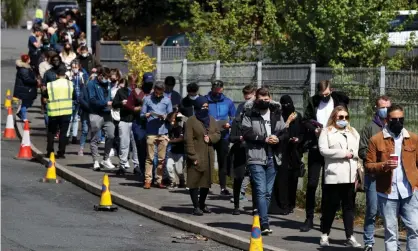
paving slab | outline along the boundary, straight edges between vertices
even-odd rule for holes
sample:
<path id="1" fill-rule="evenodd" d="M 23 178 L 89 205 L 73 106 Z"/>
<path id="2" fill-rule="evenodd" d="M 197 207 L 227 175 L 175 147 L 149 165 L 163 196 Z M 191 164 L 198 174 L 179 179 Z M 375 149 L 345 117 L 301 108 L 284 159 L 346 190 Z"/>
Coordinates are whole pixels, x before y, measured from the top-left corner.
<path id="1" fill-rule="evenodd" d="M 88 142 L 85 147 L 85 156 L 78 156 L 79 145 L 70 144 L 67 148 L 66 159 L 57 159 L 57 169 L 64 178 L 99 196 L 103 173 L 108 173 L 110 180 L 110 187 L 114 202 L 132 210 L 170 225 L 173 225 L 185 230 L 203 234 L 217 241 L 247 250 L 251 229 L 252 220 L 251 211 L 251 202 L 242 203 L 242 214 L 238 216 L 232 215 L 233 204 L 229 201 L 231 197 L 219 195 L 220 188 L 217 184 L 213 185 L 207 200 L 207 205 L 214 213 L 198 217 L 191 214 L 192 206 L 189 194 L 186 189 L 177 189 L 171 190 L 153 188 L 149 190 L 144 190 L 138 177 L 132 173 L 132 168 L 124 175 L 118 175 L 113 171 L 102 171 L 98 172 L 92 170 L 92 161 Z M 273 234 L 262 239 L 266 250 L 280 250 L 285 251 L 298 250 L 326 250 L 319 247 L 319 218 L 315 217 L 315 229 L 307 233 L 300 232 L 299 227 L 304 220 L 305 214 L 303 210 L 298 209 L 292 214 L 287 216 L 271 215 L 270 217 Z M 33 107 L 29 109 L 28 117 L 31 122 L 31 141 L 38 154 L 46 151 L 46 131 L 38 100 Z M 336 220 L 331 231 L 331 246 L 327 250 L 337 250 L 341 249 L 348 250 L 344 245 L 345 239 L 344 228 L 341 220 Z M 377 229 L 376 250 L 384 250 L 383 229 Z M 355 235 L 358 241 L 362 243 L 362 226 L 355 228 Z M 22 122 L 16 121 L 17 128 L 22 130 Z M 119 159 L 112 156 L 112 163 L 117 164 Z M 103 144 L 99 152 L 103 153 Z M 55 149 L 59 146 L 56 142 Z M 42 157 L 38 155 L 38 160 Z"/>

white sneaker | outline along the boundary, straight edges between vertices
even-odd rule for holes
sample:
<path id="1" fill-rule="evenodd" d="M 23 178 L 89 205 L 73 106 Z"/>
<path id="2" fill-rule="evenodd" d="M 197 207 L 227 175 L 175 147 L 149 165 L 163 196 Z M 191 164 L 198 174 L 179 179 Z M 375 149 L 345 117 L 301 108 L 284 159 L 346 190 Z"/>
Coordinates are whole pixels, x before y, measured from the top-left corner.
<path id="1" fill-rule="evenodd" d="M 320 246 L 329 246 L 329 236 L 326 234 L 322 234 L 320 238 Z"/>
<path id="2" fill-rule="evenodd" d="M 347 238 L 346 246 L 353 247 L 358 248 L 356 247 L 361 247 L 361 244 L 357 242 L 354 236 L 352 235 L 348 240 Z"/>
<path id="3" fill-rule="evenodd" d="M 109 153 L 109 157 L 111 157 L 115 156 L 116 150 L 113 148 L 112 148 Z"/>
<path id="4" fill-rule="evenodd" d="M 125 163 L 124 168 L 126 169 L 130 168 L 130 166 L 129 161 Z"/>
<path id="5" fill-rule="evenodd" d="M 111 162 L 109 158 L 107 159 L 102 161 L 101 164 L 104 168 L 109 169 L 115 169 L 115 167 Z"/>
<path id="6" fill-rule="evenodd" d="M 98 161 L 96 161 L 98 160 L 94 161 L 93 168 L 94 171 L 96 171 L 100 170 L 100 165 Z"/>

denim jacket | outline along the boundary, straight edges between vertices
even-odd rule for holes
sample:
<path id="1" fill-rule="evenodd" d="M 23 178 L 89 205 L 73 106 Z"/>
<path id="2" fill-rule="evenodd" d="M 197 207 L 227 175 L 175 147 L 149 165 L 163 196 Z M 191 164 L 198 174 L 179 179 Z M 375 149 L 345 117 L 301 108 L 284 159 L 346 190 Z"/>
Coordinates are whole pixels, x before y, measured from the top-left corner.
<path id="1" fill-rule="evenodd" d="M 141 117 L 145 117 L 145 114 L 154 112 L 163 115 L 167 115 L 173 111 L 172 104 L 170 99 L 164 96 L 159 102 L 153 94 L 150 95 L 145 97 L 143 101 L 143 104 L 141 113 Z M 168 134 L 168 130 L 169 124 L 166 120 L 162 120 L 155 116 L 151 115 L 147 120 L 146 131 L 148 135 L 164 135 Z"/>

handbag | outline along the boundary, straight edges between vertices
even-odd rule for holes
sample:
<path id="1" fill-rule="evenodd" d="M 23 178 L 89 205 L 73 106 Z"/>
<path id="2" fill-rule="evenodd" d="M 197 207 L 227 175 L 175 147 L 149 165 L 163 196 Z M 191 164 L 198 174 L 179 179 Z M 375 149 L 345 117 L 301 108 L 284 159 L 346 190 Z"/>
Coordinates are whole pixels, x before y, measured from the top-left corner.
<path id="1" fill-rule="evenodd" d="M 362 159 L 358 159 L 357 164 L 356 174 L 355 183 L 355 192 L 365 192 L 364 186 L 365 182 L 365 172 L 364 168 L 363 161 Z"/>

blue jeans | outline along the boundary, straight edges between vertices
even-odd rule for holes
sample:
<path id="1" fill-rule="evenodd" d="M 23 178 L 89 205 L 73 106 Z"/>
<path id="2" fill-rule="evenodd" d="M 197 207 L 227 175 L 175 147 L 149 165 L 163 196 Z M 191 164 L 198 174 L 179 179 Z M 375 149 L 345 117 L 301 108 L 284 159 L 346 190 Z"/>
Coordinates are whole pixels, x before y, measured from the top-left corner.
<path id="1" fill-rule="evenodd" d="M 378 195 L 378 201 L 379 209 L 382 215 L 384 220 L 385 234 L 385 247 L 386 251 L 398 251 L 398 216 L 401 216 L 403 222 L 407 230 L 407 244 L 406 251 L 418 251 L 418 192 L 415 192 L 413 195 L 407 198 L 394 200 L 383 197 Z"/>
<path id="2" fill-rule="evenodd" d="M 33 103 L 33 100 L 22 100 L 20 109 L 19 113 L 21 117 L 22 121 L 27 119 L 27 109 L 31 107 Z"/>
<path id="3" fill-rule="evenodd" d="M 80 109 L 79 105 L 74 105 L 73 103 L 73 109 L 70 124 L 67 133 L 67 137 L 73 136 L 71 137 L 77 137 L 78 133 L 78 125 L 80 118 L 79 113 L 79 109 Z"/>
<path id="4" fill-rule="evenodd" d="M 375 177 L 372 177 L 366 173 L 365 178 L 365 183 L 366 205 L 366 212 L 364 220 L 364 231 L 363 238 L 365 246 L 370 245 L 374 245 L 375 241 L 374 237 L 375 229 L 375 223 L 376 217 L 378 213 L 377 201 L 376 182 Z"/>
<path id="5" fill-rule="evenodd" d="M 268 210 L 270 203 L 271 199 L 271 195 L 277 171 L 277 167 L 274 162 L 273 158 L 269 158 L 267 164 L 268 165 L 249 165 L 249 169 L 253 183 L 254 187 L 254 192 L 255 190 L 253 201 L 255 200 L 257 207 L 258 213 L 260 217 L 260 222 L 261 226 L 267 227 L 269 223 L 268 216 Z"/>

